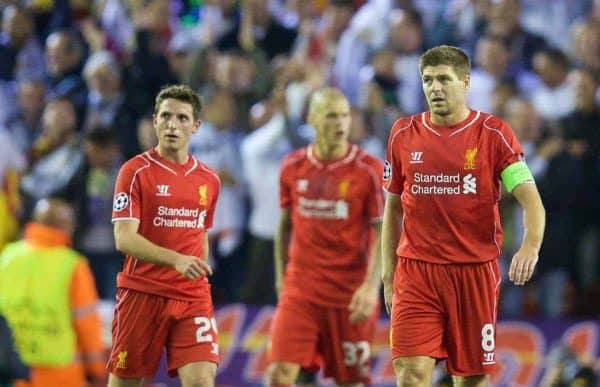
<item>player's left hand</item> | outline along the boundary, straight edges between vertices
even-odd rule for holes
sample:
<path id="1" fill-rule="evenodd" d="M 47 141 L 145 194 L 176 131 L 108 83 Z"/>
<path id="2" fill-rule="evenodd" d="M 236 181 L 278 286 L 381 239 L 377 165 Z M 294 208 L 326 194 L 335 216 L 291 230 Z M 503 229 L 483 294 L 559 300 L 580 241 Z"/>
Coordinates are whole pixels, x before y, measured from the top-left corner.
<path id="1" fill-rule="evenodd" d="M 535 249 L 521 247 L 515 254 L 512 259 L 508 275 L 510 280 L 516 285 L 521 286 L 531 279 L 538 260 L 538 251 Z"/>
<path id="2" fill-rule="evenodd" d="M 378 304 L 379 294 L 378 287 L 374 286 L 368 282 L 364 282 L 355 292 L 353 295 L 350 303 L 348 309 L 350 313 L 350 321 L 353 323 L 359 323 L 370 317 L 374 312 Z"/>

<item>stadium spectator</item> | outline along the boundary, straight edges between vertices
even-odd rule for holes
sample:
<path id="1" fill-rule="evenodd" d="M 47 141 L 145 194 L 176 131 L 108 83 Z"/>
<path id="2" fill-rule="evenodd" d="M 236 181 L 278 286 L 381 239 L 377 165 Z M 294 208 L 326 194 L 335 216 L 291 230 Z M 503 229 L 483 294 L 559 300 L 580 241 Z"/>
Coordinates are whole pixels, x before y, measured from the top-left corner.
<path id="1" fill-rule="evenodd" d="M 575 95 L 572 84 L 567 81 L 570 63 L 568 58 L 562 51 L 555 49 L 546 49 L 537 52 L 533 58 L 533 67 L 542 82 L 539 86 L 531 90 L 531 100 L 540 116 L 546 120 L 555 122 L 569 114 L 575 109 Z"/>
<path id="2" fill-rule="evenodd" d="M 19 225 L 18 218 L 21 208 L 19 189 L 20 176 L 26 167 L 26 160 L 24 156 L 13 143 L 10 135 L 0 130 L 0 142 L 5 148 L 0 154 L 0 251 L 5 244 L 11 241 L 16 237 L 19 230 Z"/>
<path id="3" fill-rule="evenodd" d="M 85 115 L 82 130 L 89 131 L 98 127 L 113 128 L 115 138 L 123 156 L 127 158 L 132 157 L 140 151 L 137 142 L 137 134 L 135 130 L 135 126 L 137 119 L 136 112 L 132 110 L 126 102 L 126 93 L 123 85 L 121 68 L 115 57 L 109 51 L 100 51 L 91 55 L 84 64 L 83 73 L 88 91 Z"/>
<path id="4" fill-rule="evenodd" d="M 418 76 L 418 58 L 423 51 L 425 46 L 425 32 L 421 15 L 415 10 L 411 8 L 396 9 L 391 12 L 389 18 L 389 36 L 387 46 L 394 53 L 394 59 L 391 70 L 397 80 L 396 95 L 396 105 L 399 110 L 405 114 L 412 114 L 422 110 L 423 104 L 423 100 L 420 88 L 420 80 Z M 381 73 L 376 68 L 375 74 Z M 392 123 L 387 128 L 388 130 Z"/>
<path id="5" fill-rule="evenodd" d="M 17 92 L 15 81 L 34 78 L 41 79 L 45 76 L 45 70 L 43 54 L 41 46 L 34 36 L 32 16 L 23 8 L 13 5 L 7 5 L 2 12 L 2 21 L 0 33 L 0 68 L 0 124 L 13 115 L 18 110 L 12 101 L 16 98 Z"/>
<path id="6" fill-rule="evenodd" d="M 34 35 L 34 27 L 31 14 L 24 8 L 14 5 L 7 5 L 2 12 L 2 23 L 0 49 L 0 55 L 3 59 L 0 66 L 0 80 L 41 79 L 45 74 L 43 51 L 39 42 Z"/>
<path id="7" fill-rule="evenodd" d="M 271 102 L 273 111 L 268 122 L 244 138 L 240 146 L 242 166 L 250 199 L 250 207 L 248 225 L 249 240 L 246 254 L 247 258 L 245 279 L 241 291 L 241 299 L 245 302 L 253 304 L 274 304 L 276 299 L 274 284 L 274 266 L 273 247 L 279 213 L 278 203 L 279 187 L 278 183 L 281 161 L 285 155 L 291 151 L 307 144 L 309 136 L 302 128 L 291 123 L 288 117 L 284 86 L 280 85 L 274 92 Z"/>
<path id="8" fill-rule="evenodd" d="M 352 106 L 360 106 L 361 98 L 361 83 L 356 81 L 356 76 L 369 61 L 373 53 L 385 46 L 387 37 L 388 17 L 392 9 L 392 2 L 369 2 L 361 7 L 353 16 L 347 29 L 341 34 L 332 68 L 331 83 L 339 87 L 349 100 Z"/>
<path id="9" fill-rule="evenodd" d="M 103 299 L 114 300 L 116 292 L 116 276 L 122 265 L 122 256 L 114 248 L 113 228 L 110 222 L 115 181 L 123 158 L 120 153 L 118 144 L 113 130 L 101 128 L 96 128 L 86 133 L 83 143 L 85 157 L 79 169 L 69 183 L 64 196 L 72 205 L 78 215 L 77 220 L 77 228 L 74 234 L 75 246 L 88 258 L 91 270 L 94 275 L 99 295 Z"/>
<path id="10" fill-rule="evenodd" d="M 499 117 L 506 117 L 506 106 L 507 102 L 514 98 L 518 98 L 520 94 L 515 81 L 509 78 L 510 79 L 503 79 L 497 83 L 495 87 L 492 91 L 492 98 L 491 96 L 492 104 L 492 113 Z"/>
<path id="11" fill-rule="evenodd" d="M 45 83 L 41 80 L 29 79 L 19 80 L 17 85 L 18 91 L 18 104 L 15 113 L 7 119 L 3 126 L 10 134 L 16 145 L 23 154 L 27 154 L 35 142 L 42 132 L 42 116 L 46 103 L 46 88 Z"/>
<path id="12" fill-rule="evenodd" d="M 577 204 L 569 209 L 576 218 L 579 240 L 578 246 L 579 258 L 576 264 L 576 271 L 577 284 L 583 288 L 591 286 L 598 286 L 600 275 L 600 246 L 597 242 L 600 234 L 600 205 L 597 199 L 600 194 L 600 132 L 597 127 L 600 120 L 600 104 L 596 99 L 599 82 L 593 78 L 592 73 L 586 69 L 572 70 L 567 79 L 574 89 L 575 97 L 574 101 L 575 110 L 561 122 L 562 129 L 568 152 L 579 162 L 584 183 Z M 583 305 L 595 305 L 592 299 L 586 300 Z"/>
<path id="13" fill-rule="evenodd" d="M 133 50 L 127 53 L 124 72 L 125 87 L 127 92 L 127 104 L 132 112 L 139 117 L 146 112 L 151 109 L 155 96 L 164 85 L 175 83 L 176 79 L 170 70 L 166 55 L 168 44 L 175 32 L 171 23 L 173 22 L 171 8 L 168 0 L 134 1 L 130 10 L 134 31 Z"/>
<path id="14" fill-rule="evenodd" d="M 293 48 L 297 35 L 297 30 L 288 28 L 280 24 L 271 14 L 268 8 L 268 0 L 247 0 L 241 3 L 241 16 L 238 24 L 233 27 L 229 32 L 225 33 L 217 43 L 217 47 L 221 50 L 226 50 L 232 48 L 240 48 L 246 51 L 251 51 L 257 48 L 263 50 L 268 59 L 272 59 L 278 55 L 283 54 L 290 54 Z"/>
<path id="15" fill-rule="evenodd" d="M 13 331 L 18 352 L 23 360 L 31 369 L 30 381 L 19 382 L 17 386 L 43 387 L 50 386 L 84 387 L 87 380 L 100 382 L 106 378 L 100 316 L 96 310 L 98 299 L 93 278 L 86 261 L 78 252 L 70 248 L 72 235 L 75 225 L 75 214 L 67 203 L 59 199 L 42 199 L 36 203 L 32 221 L 26 225 L 24 239 L 6 246 L 0 256 L 0 309 Z"/>
<path id="16" fill-rule="evenodd" d="M 430 385 L 436 359 L 447 358 L 448 371 L 459 385 L 489 385 L 488 376 L 495 368 L 495 331 L 500 275 L 497 259 L 500 254 L 501 228 L 497 203 L 501 192 L 500 179 L 504 183 L 506 190 L 513 193 L 524 210 L 524 238 L 510 265 L 509 278 L 517 285 L 523 285 L 530 280 L 537 262 L 544 231 L 544 209 L 532 175 L 523 159 L 523 151 L 510 126 L 492 115 L 469 109 L 466 103 L 466 96 L 469 85 L 470 61 L 466 53 L 456 47 L 440 46 L 428 50 L 421 58 L 419 68 L 430 111 L 396 120 L 389 137 L 384 186 L 389 194 L 386 199 L 382 233 L 384 297 L 387 309 L 391 314 L 390 340 L 393 363 L 398 385 Z"/>
<path id="17" fill-rule="evenodd" d="M 68 98 L 72 103 L 77 114 L 78 122 L 82 120 L 84 115 L 87 96 L 87 91 L 86 86 L 81 74 L 83 63 L 85 56 L 85 49 L 80 37 L 76 32 L 67 30 L 63 30 L 51 33 L 46 40 L 45 52 L 47 68 L 49 77 L 48 81 L 49 91 L 51 98 Z"/>
<path id="18" fill-rule="evenodd" d="M 222 184 L 215 212 L 213 226 L 209 233 L 211 249 L 211 259 L 214 266 L 214 274 L 211 280 L 211 287 L 214 301 L 220 303 L 229 303 L 239 300 L 239 286 L 243 279 L 243 262 L 239 249 L 243 241 L 244 236 L 245 208 L 244 203 L 245 187 L 234 123 L 236 115 L 236 107 L 232 93 L 226 90 L 217 90 L 210 98 L 206 106 L 202 128 L 193 135 L 190 140 L 190 154 L 202 160 L 219 175 Z"/>
<path id="19" fill-rule="evenodd" d="M 301 367 L 309 368 L 315 365 L 315 359 L 321 359 L 325 376 L 334 378 L 337 385 L 364 385 L 370 383 L 370 345 L 374 332 L 374 322 L 378 315 L 380 280 L 380 222 L 383 211 L 383 193 L 380 187 L 383 165 L 380 161 L 349 142 L 351 111 L 346 97 L 338 89 L 326 88 L 315 91 L 311 98 L 307 121 L 315 128 L 316 136 L 312 144 L 289 154 L 283 159 L 280 175 L 280 201 L 281 211 L 275 244 L 276 288 L 280 297 L 271 327 L 269 351 L 270 364 L 267 374 L 267 386 L 291 385 L 295 382 Z"/>
<path id="20" fill-rule="evenodd" d="M 511 64 L 529 70 L 533 68 L 533 56 L 537 50 L 544 49 L 549 46 L 545 38 L 542 36 L 527 30 L 520 20 L 522 0 L 500 0 L 489 2 L 489 9 L 486 13 L 484 27 L 484 33 L 497 36 L 503 39 L 508 43 L 510 54 Z M 478 35 L 472 35 L 476 39 Z"/>
<path id="21" fill-rule="evenodd" d="M 287 3 L 294 3 L 298 7 L 309 8 L 303 15 L 297 14 L 287 15 L 283 24 L 298 28 L 298 36 L 293 54 L 311 61 L 323 63 L 329 68 L 334 61 L 340 37 L 348 25 L 352 16 L 354 10 L 354 6 L 351 0 L 333 0 L 328 2 L 321 15 L 317 14 L 318 10 L 310 8 L 316 8 L 312 2 L 289 1 Z"/>
<path id="22" fill-rule="evenodd" d="M 42 118 L 43 124 L 43 130 L 31 150 L 31 162 L 29 171 L 23 176 L 21 188 L 26 200 L 26 209 L 30 209 L 33 201 L 50 196 L 64 195 L 66 188 L 83 161 L 83 153 L 79 136 L 76 132 L 77 119 L 73 104 L 69 99 L 64 98 L 52 101 L 46 105 Z"/>
<path id="23" fill-rule="evenodd" d="M 488 112 L 492 111 L 493 107 L 493 90 L 497 87 L 500 82 L 509 77 L 509 71 L 510 53 L 507 46 L 502 39 L 492 36 L 487 35 L 480 38 L 477 43 L 474 57 L 476 66 L 471 73 L 471 85 L 469 89 L 469 100 L 470 106 L 475 109 Z"/>
<path id="24" fill-rule="evenodd" d="M 596 81 L 600 82 L 600 23 L 583 22 L 572 27 L 571 54 L 574 64 L 580 67 L 584 68 L 592 73 Z"/>

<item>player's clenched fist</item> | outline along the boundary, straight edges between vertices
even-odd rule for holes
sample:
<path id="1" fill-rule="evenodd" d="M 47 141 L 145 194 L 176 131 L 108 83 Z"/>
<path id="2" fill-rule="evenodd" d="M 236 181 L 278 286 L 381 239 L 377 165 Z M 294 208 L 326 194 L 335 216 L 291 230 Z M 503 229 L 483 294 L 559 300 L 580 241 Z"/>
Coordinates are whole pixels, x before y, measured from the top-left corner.
<path id="1" fill-rule="evenodd" d="M 183 256 L 182 254 L 176 262 L 174 266 L 176 270 L 184 276 L 189 279 L 194 279 L 203 276 L 212 275 L 212 270 L 206 261 L 202 260 L 197 257 L 191 256 Z"/>

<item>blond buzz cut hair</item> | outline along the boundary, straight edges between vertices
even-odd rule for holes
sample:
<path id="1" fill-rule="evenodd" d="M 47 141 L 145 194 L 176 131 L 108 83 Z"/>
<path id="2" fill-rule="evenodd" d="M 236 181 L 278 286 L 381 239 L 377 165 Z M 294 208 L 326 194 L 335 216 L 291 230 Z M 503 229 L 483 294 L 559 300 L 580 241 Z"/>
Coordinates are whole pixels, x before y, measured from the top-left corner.
<path id="1" fill-rule="evenodd" d="M 442 45 L 431 48 L 422 54 L 419 60 L 419 71 L 422 76 L 425 67 L 430 66 L 448 65 L 452 67 L 461 80 L 470 75 L 471 67 L 469 56 L 462 49 L 452 46 Z"/>
<path id="2" fill-rule="evenodd" d="M 331 87 L 327 87 L 316 90 L 312 95 L 309 104 L 308 113 L 309 117 L 313 116 L 319 112 L 327 102 L 338 99 L 348 100 L 346 97 L 339 89 Z"/>

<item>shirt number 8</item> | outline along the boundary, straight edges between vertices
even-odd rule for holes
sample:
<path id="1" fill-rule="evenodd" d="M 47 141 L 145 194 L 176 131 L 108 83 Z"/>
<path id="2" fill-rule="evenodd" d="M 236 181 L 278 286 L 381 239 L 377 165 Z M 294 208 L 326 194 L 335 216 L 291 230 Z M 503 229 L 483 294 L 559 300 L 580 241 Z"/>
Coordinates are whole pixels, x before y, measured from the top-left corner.
<path id="1" fill-rule="evenodd" d="M 488 323 L 483 325 L 481 332 L 482 337 L 482 341 L 481 343 L 482 347 L 485 352 L 490 352 L 494 351 L 495 346 L 494 331 L 494 327 L 492 323 Z"/>

